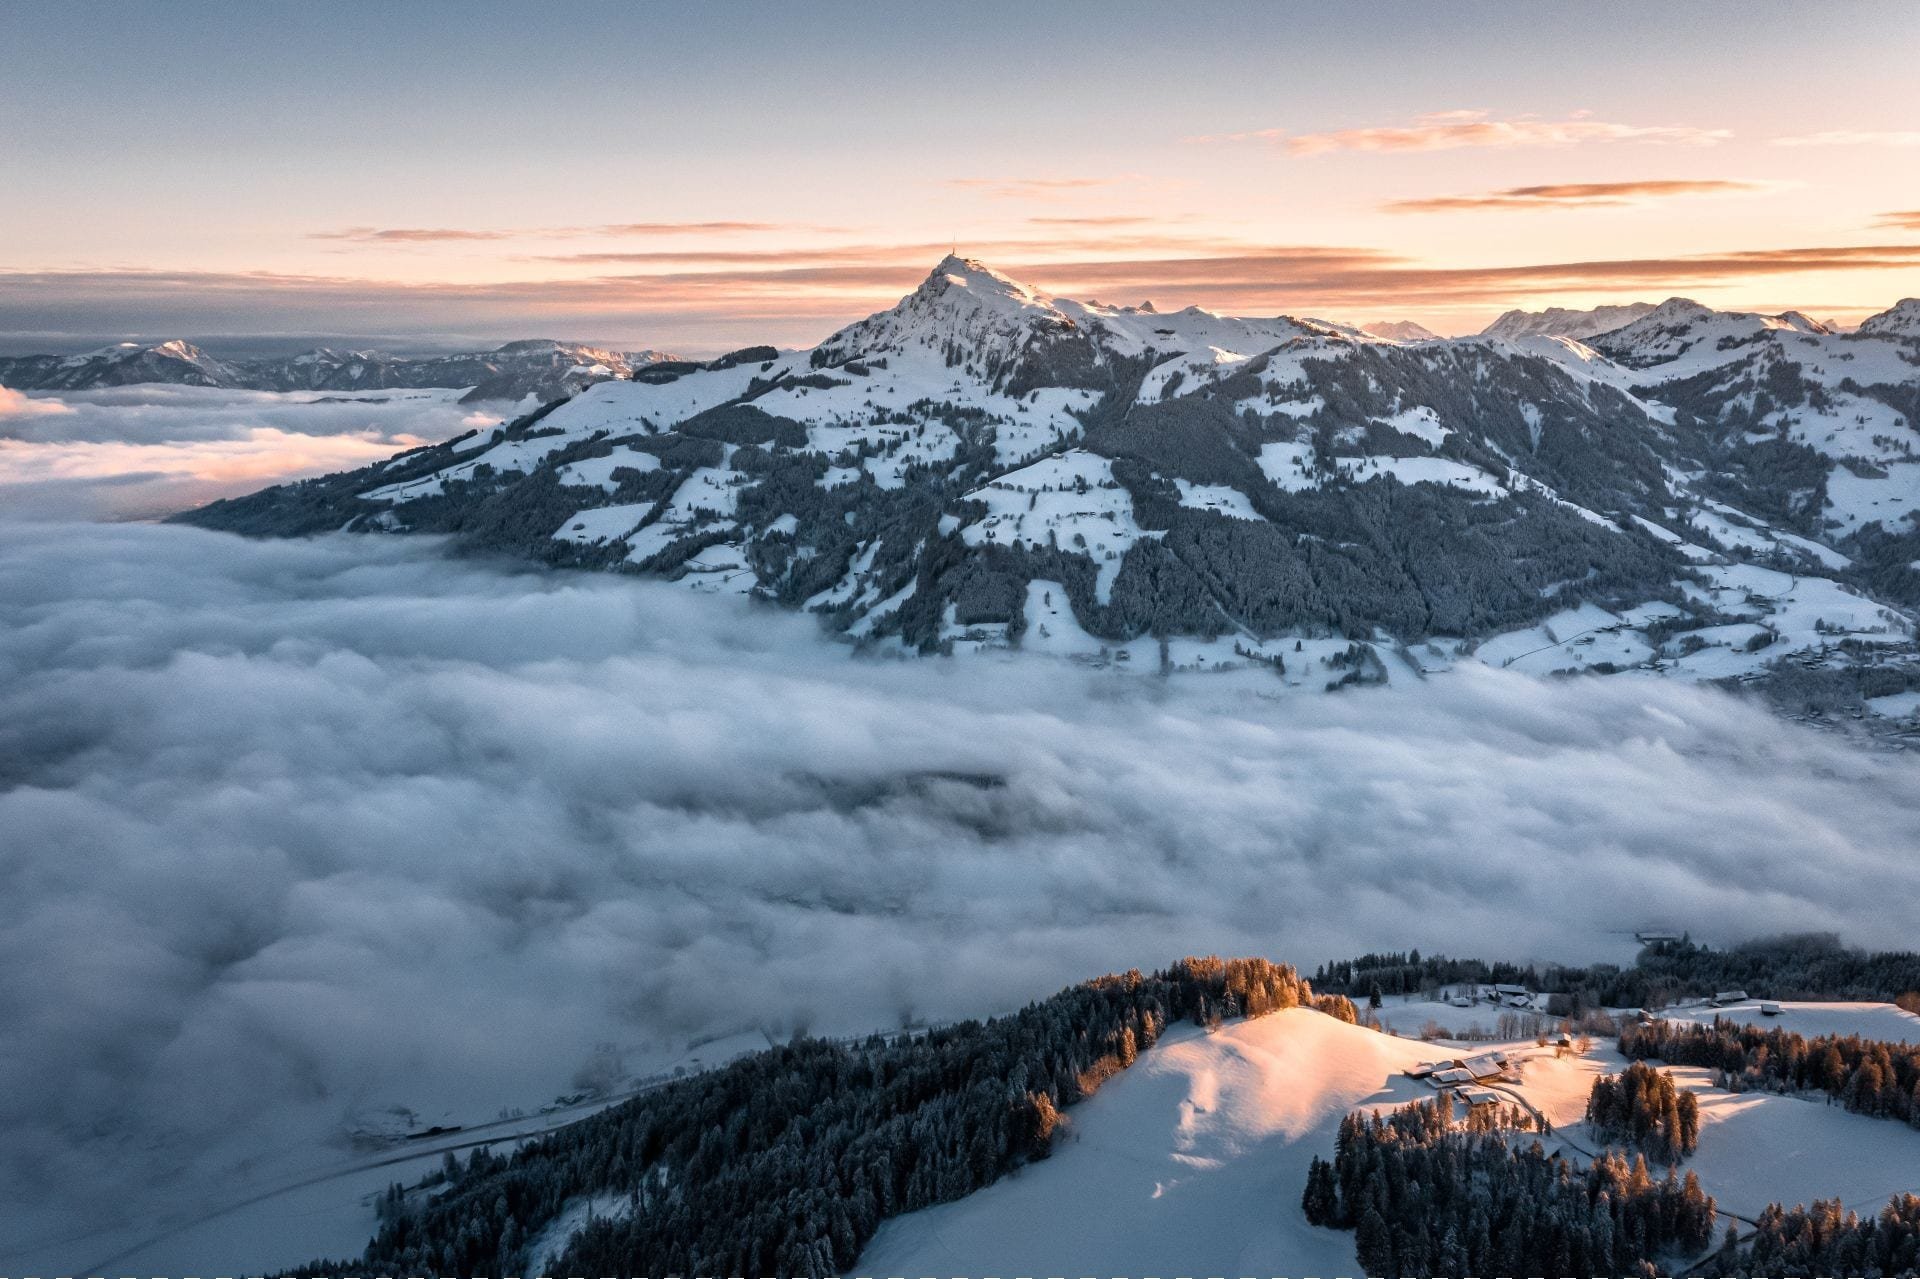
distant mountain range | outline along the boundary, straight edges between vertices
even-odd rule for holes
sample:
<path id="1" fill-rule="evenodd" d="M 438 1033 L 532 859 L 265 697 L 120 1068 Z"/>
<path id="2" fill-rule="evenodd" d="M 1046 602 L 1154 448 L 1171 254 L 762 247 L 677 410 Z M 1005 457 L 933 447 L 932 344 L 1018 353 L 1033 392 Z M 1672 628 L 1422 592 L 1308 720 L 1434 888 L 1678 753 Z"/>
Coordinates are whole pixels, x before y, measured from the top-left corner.
<path id="1" fill-rule="evenodd" d="M 1363 331 L 1374 336 L 1402 342 L 1437 340 L 1439 336 L 1415 321 L 1376 321 L 1364 326 Z"/>
<path id="2" fill-rule="evenodd" d="M 1436 671 L 1466 659 L 1539 672 L 1644 667 L 1702 680 L 1847 670 L 1857 692 L 1905 690 L 1920 597 L 1920 302 L 1908 300 L 1844 335 L 1799 316 L 1717 312 L 1693 302 L 1504 317 L 1487 336 L 1406 342 L 1330 322 L 1104 306 L 1047 295 L 970 260 L 948 257 L 904 300 L 800 352 L 753 347 L 711 362 L 659 361 L 498 430 L 403 454 L 378 466 L 213 504 L 179 519 L 254 533 L 431 531 L 558 565 L 660 574 L 705 589 L 751 592 L 819 615 L 861 644 L 943 652 L 1016 645 L 1153 669 L 1265 662 L 1294 684 L 1322 686 Z"/>
<path id="3" fill-rule="evenodd" d="M 1504 313 L 1482 332 L 1482 336 L 1514 339 L 1535 336 L 1560 336 L 1582 339 L 1591 338 L 1633 322 L 1656 308 L 1650 302 L 1596 307 L 1590 310 L 1575 310 L 1552 308 L 1538 312 L 1511 310 Z"/>
<path id="4" fill-rule="evenodd" d="M 286 358 L 224 361 L 178 339 L 155 344 L 123 343 L 83 354 L 0 357 L 0 385 L 27 391 L 67 391 L 150 383 L 275 391 L 358 391 L 393 388 L 470 387 L 463 401 L 536 399 L 545 402 L 568 397 L 599 381 L 629 377 L 637 369 L 671 357 L 657 351 L 619 352 L 543 339 L 514 341 L 487 352 L 428 356 L 399 356 L 376 351 L 339 351 L 323 348 Z"/>

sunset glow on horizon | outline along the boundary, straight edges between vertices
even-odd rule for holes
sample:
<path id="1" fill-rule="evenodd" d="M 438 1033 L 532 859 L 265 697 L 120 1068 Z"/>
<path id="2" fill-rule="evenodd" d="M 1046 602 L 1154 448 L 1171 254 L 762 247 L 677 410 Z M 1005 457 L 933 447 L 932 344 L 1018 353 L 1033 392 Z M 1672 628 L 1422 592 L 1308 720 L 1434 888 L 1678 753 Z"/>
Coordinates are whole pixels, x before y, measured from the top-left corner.
<path id="1" fill-rule="evenodd" d="M 981 9 L 963 32 L 941 18 L 853 6 L 660 10 L 591 6 L 561 22 L 509 7 L 358 9 L 359 23 L 236 6 L 126 7 L 81 43 L 56 11 L 0 16 L 0 153 L 10 178 L 0 196 L 0 337 L 11 349 L 63 349 L 108 336 L 310 333 L 421 340 L 546 335 L 701 352 L 755 340 L 804 345 L 908 291 L 950 247 L 1060 295 L 1247 314 L 1291 313 L 1354 322 L 1413 319 L 1443 334 L 1476 331 L 1502 310 L 1692 296 L 1711 305 L 1853 320 L 1920 291 L 1920 102 L 1910 84 L 1920 13 L 1901 3 L 1854 6 L 1845 32 L 1810 27 L 1803 12 L 1714 5 L 1630 7 L 1599 31 L 1578 11 L 1529 10 L 1527 31 L 1492 6 L 1371 6 L 1365 15 L 1249 6 L 1182 21 L 1162 10 Z"/>

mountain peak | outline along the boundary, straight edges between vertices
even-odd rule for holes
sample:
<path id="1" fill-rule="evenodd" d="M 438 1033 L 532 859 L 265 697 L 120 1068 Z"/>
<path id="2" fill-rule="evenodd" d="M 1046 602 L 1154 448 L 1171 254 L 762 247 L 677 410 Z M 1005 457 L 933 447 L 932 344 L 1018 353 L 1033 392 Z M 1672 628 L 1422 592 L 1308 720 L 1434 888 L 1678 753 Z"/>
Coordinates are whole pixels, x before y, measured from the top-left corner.
<path id="1" fill-rule="evenodd" d="M 977 259 L 950 254 L 940 260 L 919 287 L 894 306 L 838 331 L 816 349 L 815 360 L 821 362 L 914 347 L 945 351 L 966 347 L 982 355 L 995 350 L 1007 354 L 1022 348 L 1036 333 L 1074 330 L 1076 323 L 1054 305 L 1053 298 L 996 270 Z"/>
<path id="2" fill-rule="evenodd" d="M 1714 314 L 1713 309 L 1692 299 L 1676 296 L 1667 299 L 1656 306 L 1642 318 L 1659 323 L 1668 323 L 1692 320 Z"/>
<path id="3" fill-rule="evenodd" d="M 1023 304 L 1045 304 L 1049 299 L 1041 292 L 1013 279 L 979 260 L 950 254 L 937 263 L 918 291 L 933 297 L 957 289 L 966 289 L 970 294 L 1006 297 Z"/>
<path id="4" fill-rule="evenodd" d="M 1362 332 L 1394 341 L 1406 342 L 1436 340 L 1439 336 L 1417 322 L 1407 320 L 1395 321 L 1376 321 L 1361 326 Z"/>
<path id="5" fill-rule="evenodd" d="M 1482 332 L 1483 336 L 1516 339 L 1532 336 L 1565 336 L 1583 341 L 1633 322 L 1655 310 L 1653 304 L 1643 302 L 1620 305 L 1605 305 L 1586 310 L 1553 307 L 1537 312 L 1510 309 Z"/>
<path id="6" fill-rule="evenodd" d="M 1858 332 L 1867 335 L 1902 338 L 1920 338 L 1920 298 L 1910 298 L 1900 300 L 1886 310 L 1863 320 L 1858 327 Z"/>

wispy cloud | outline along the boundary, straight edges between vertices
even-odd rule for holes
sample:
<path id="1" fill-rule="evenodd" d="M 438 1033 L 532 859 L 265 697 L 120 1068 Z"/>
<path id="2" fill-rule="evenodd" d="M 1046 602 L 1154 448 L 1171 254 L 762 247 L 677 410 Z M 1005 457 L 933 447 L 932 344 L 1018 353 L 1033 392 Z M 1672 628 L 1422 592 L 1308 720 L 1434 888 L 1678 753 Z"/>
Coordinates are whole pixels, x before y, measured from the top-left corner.
<path id="1" fill-rule="evenodd" d="M 308 233 L 310 239 L 347 241 L 361 243 L 419 243 L 505 240 L 513 237 L 515 232 L 456 228 L 393 228 L 351 227 L 341 230 Z"/>
<path id="2" fill-rule="evenodd" d="M 1860 146 L 1920 147 L 1920 131 L 1888 131 L 1832 130 L 1808 134 L 1777 137 L 1770 140 L 1771 145 L 1785 147 Z"/>
<path id="3" fill-rule="evenodd" d="M 341 230 L 311 232 L 307 238 L 370 244 L 399 244 L 527 239 L 654 237 L 806 232 L 842 232 L 844 228 L 777 222 L 726 220 L 701 221 L 659 221 L 506 229 L 452 228 L 392 228 L 352 227 Z"/>
<path id="4" fill-rule="evenodd" d="M 1065 238 L 1060 231 L 1077 226 L 1093 233 L 1103 229 L 1158 224 L 1156 219 L 1035 219 L 1027 221 L 1052 227 L 1054 235 L 962 240 L 957 246 L 945 241 L 835 245 L 805 248 L 672 250 L 607 250 L 537 255 L 526 260 L 570 264 L 709 267 L 731 265 L 791 268 L 876 263 L 890 263 L 920 267 L 955 248 L 971 256 L 1024 262 L 1051 255 L 1178 253 L 1198 255 L 1260 250 L 1257 244 L 1214 236 L 1187 236 L 1167 234 L 1083 234 Z"/>
<path id="5" fill-rule="evenodd" d="M 1393 201 L 1380 206 L 1387 212 L 1409 213 L 1567 208 L 1618 207 L 1691 196 L 1751 193 L 1775 189 L 1777 184 L 1739 180 L 1658 180 L 1591 183 L 1567 183 L 1513 187 L 1481 194 L 1419 198 Z"/>
<path id="6" fill-rule="evenodd" d="M 19 391 L 0 385 L 0 419 L 55 416 L 69 414 L 72 410 L 57 399 L 44 399 L 30 397 Z"/>
<path id="7" fill-rule="evenodd" d="M 1455 110 L 1418 115 L 1410 124 L 1300 133 L 1278 128 L 1204 136 L 1191 139 L 1197 142 L 1262 142 L 1276 145 L 1297 156 L 1312 156 L 1341 151 L 1387 152 L 1398 151 L 1435 151 L 1468 148 L 1500 148 L 1563 147 L 1592 142 L 1628 142 L 1697 146 L 1712 146 L 1732 136 L 1731 131 L 1676 125 L 1637 125 L 1599 120 L 1584 111 L 1556 121 L 1526 116 L 1498 120 L 1483 110 Z"/>
<path id="8" fill-rule="evenodd" d="M 1025 219 L 1029 224 L 1041 226 L 1072 227 L 1110 227 L 1156 225 L 1166 225 L 1173 218 L 1140 215 L 1087 215 L 1083 216 L 1035 216 Z"/>
<path id="9" fill-rule="evenodd" d="M 713 261 L 687 254 L 570 255 L 567 265 L 627 269 L 576 277 L 457 283 L 412 282 L 263 273 L 83 271 L 0 274 L 0 330 L 88 332 L 241 332 L 269 327 L 278 332 L 456 332 L 516 337 L 562 325 L 567 332 L 656 346 L 739 345 L 746 341 L 809 342 L 911 290 L 948 245 L 868 245 L 855 253 L 821 250 L 728 253 Z M 1920 243 L 1804 246 L 1697 254 L 1440 266 L 1367 246 L 1311 245 L 1252 246 L 1218 241 L 1112 236 L 1091 245 L 1082 237 L 960 245 L 1041 287 L 1070 296 L 1147 297 L 1248 314 L 1349 314 L 1391 306 L 1502 306 L 1568 294 L 1696 291 L 1816 272 L 1860 275 L 1920 268 Z"/>
<path id="10" fill-rule="evenodd" d="M 717 220 L 713 221 L 662 221 L 619 223 L 571 229 L 575 234 L 615 236 L 664 236 L 688 234 L 746 234 L 793 231 L 801 229 L 817 231 L 837 231 L 843 229 L 788 223 L 753 221 Z"/>
<path id="11" fill-rule="evenodd" d="M 1905 211 L 1891 211 L 1883 214 L 1873 223 L 1877 227 L 1916 231 L 1920 231 L 1920 210 L 1909 210 Z"/>
<path id="12" fill-rule="evenodd" d="M 1087 177 L 1028 178 L 1003 178 L 972 177 L 947 179 L 943 185 L 961 189 L 976 190 L 996 199 L 1059 199 L 1075 192 L 1117 185 L 1122 179 Z"/>

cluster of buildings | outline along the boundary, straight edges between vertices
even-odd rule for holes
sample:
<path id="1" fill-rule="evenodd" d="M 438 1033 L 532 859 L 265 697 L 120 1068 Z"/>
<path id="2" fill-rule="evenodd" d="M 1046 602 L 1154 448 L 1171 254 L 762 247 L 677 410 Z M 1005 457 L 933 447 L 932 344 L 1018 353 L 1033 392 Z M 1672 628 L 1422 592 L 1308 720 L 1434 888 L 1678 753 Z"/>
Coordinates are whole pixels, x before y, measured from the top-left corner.
<path id="1" fill-rule="evenodd" d="M 1487 1002 L 1519 1009 L 1533 1009 L 1542 1001 L 1542 997 L 1535 994 L 1523 986 L 1511 984 L 1495 984 L 1491 985 L 1469 985 L 1456 989 L 1447 1001 L 1454 1007 L 1465 1008 L 1480 1002 Z"/>
<path id="2" fill-rule="evenodd" d="M 1451 1092 L 1471 1108 L 1501 1103 L 1502 1095 L 1482 1085 L 1495 1082 L 1516 1082 L 1511 1073 L 1514 1062 L 1505 1049 L 1495 1049 L 1487 1053 L 1465 1058 L 1458 1058 L 1420 1064 L 1409 1068 L 1405 1072 L 1409 1077 L 1424 1080 L 1438 1091 Z"/>

